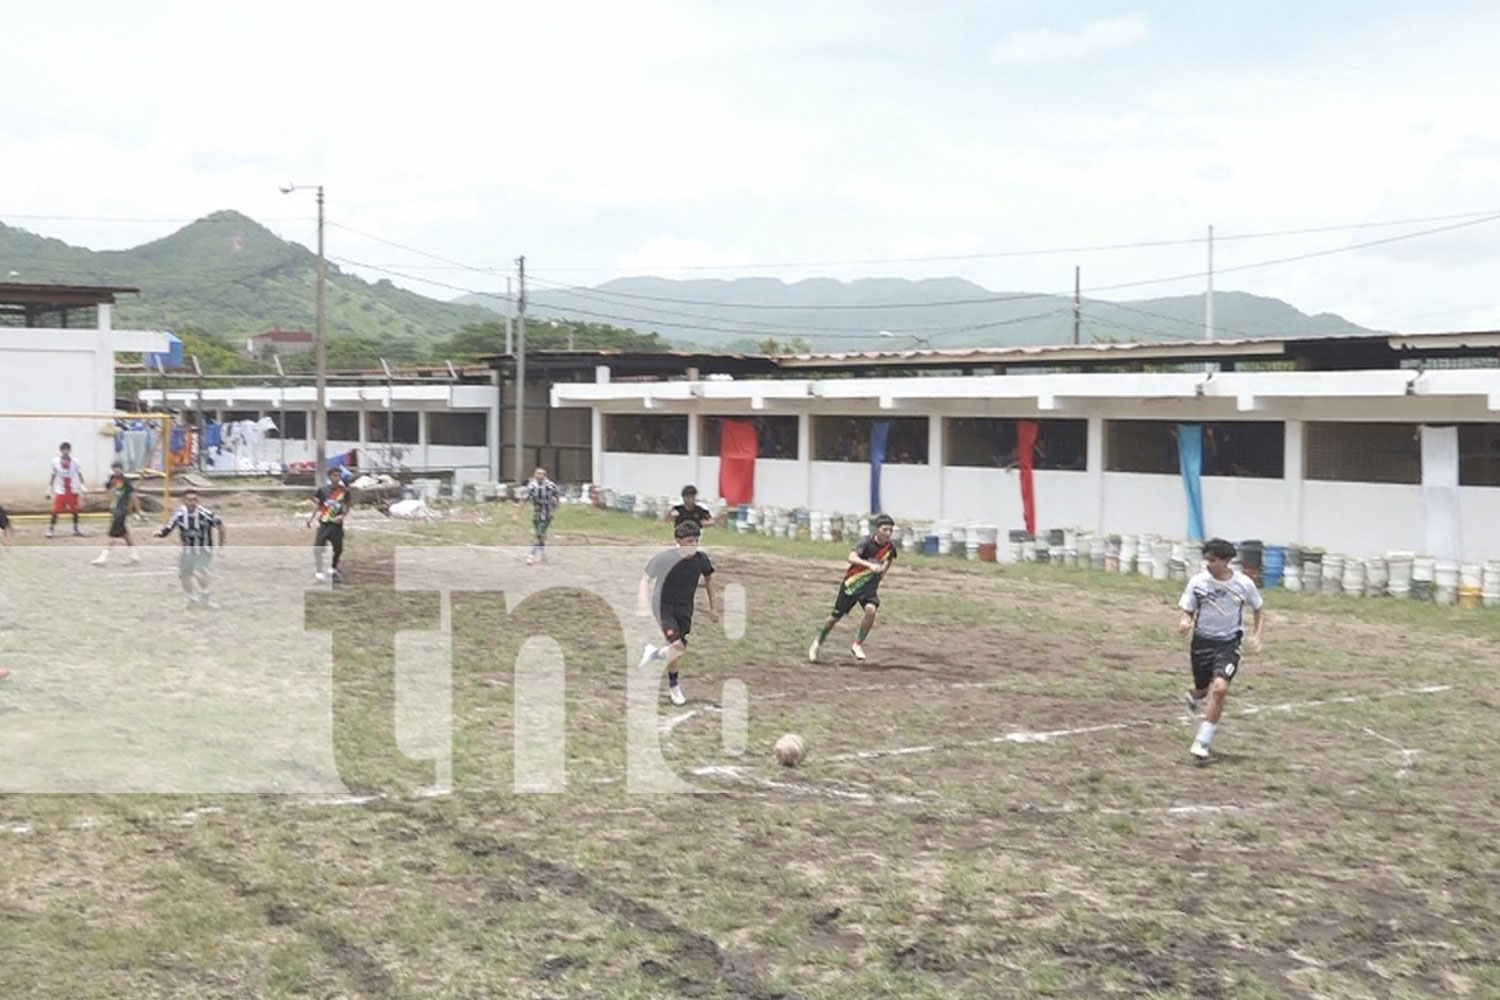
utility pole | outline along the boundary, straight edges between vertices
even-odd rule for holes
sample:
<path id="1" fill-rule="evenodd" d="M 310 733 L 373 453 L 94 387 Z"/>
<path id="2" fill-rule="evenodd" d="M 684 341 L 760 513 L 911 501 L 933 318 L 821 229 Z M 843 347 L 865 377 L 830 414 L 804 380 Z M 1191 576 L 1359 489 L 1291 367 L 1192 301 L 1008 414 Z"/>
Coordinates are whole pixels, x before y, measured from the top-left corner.
<path id="1" fill-rule="evenodd" d="M 1073 331 L 1072 342 L 1075 346 L 1080 344 L 1081 328 L 1081 267 L 1075 265 L 1075 282 L 1073 312 Z"/>
<path id="2" fill-rule="evenodd" d="M 516 300 L 517 318 L 516 330 L 515 377 L 514 383 L 515 391 L 515 456 L 513 478 L 517 482 L 526 480 L 524 434 L 526 385 L 525 374 L 526 337 L 525 315 L 526 299 L 525 274 L 525 256 L 517 257 L 518 273 L 518 295 Z"/>
<path id="3" fill-rule="evenodd" d="M 316 347 L 316 468 L 314 476 L 314 486 L 322 484 L 326 477 L 327 443 L 327 364 L 325 308 L 326 264 L 324 237 L 325 203 L 323 185 L 319 184 L 316 190 L 317 212 L 317 261 L 315 335 Z"/>
<path id="4" fill-rule="evenodd" d="M 327 371 L 325 307 L 326 262 L 324 240 L 325 201 L 323 184 L 315 185 L 317 210 L 317 245 L 315 323 L 316 391 L 313 434 L 315 441 L 316 469 L 314 476 L 314 485 L 321 483 L 326 473 L 327 430 L 326 391 Z M 306 190 L 310 185 L 288 184 L 280 188 L 281 193 L 288 194 L 298 190 Z"/>
<path id="5" fill-rule="evenodd" d="M 1205 311 L 1205 333 L 1207 341 L 1214 339 L 1214 329 L 1213 298 L 1214 294 L 1213 283 L 1214 264 L 1213 259 L 1213 227 L 1211 224 L 1208 228 L 1208 238 L 1207 247 L 1208 251 L 1207 284 Z"/>
<path id="6" fill-rule="evenodd" d="M 513 340 L 513 334 L 514 300 L 512 296 L 511 278 L 507 275 L 506 284 L 506 304 L 505 351 L 507 355 L 514 353 Z"/>

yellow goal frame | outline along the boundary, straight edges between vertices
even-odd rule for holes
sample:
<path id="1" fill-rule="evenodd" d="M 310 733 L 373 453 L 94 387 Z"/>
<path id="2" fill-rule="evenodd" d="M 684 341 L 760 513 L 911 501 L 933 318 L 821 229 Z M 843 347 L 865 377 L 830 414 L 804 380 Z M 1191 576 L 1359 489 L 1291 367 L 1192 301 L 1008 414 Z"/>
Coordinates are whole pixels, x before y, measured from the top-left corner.
<path id="1" fill-rule="evenodd" d="M 153 420 L 162 422 L 162 436 L 163 466 L 162 470 L 146 469 L 141 470 L 142 478 L 148 473 L 159 474 L 162 479 L 162 501 L 164 513 L 170 516 L 172 471 L 171 434 L 173 419 L 170 413 L 128 411 L 96 412 L 0 411 L 0 419 L 79 419 L 116 421 L 121 420 Z M 18 518 L 49 516 L 45 515 L 11 515 Z"/>

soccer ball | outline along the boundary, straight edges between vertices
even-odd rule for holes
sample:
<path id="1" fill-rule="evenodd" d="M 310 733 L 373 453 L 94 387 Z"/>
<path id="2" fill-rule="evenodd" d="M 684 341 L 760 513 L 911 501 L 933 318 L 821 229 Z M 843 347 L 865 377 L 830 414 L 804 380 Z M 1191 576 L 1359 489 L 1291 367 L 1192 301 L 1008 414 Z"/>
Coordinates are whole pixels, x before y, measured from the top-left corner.
<path id="1" fill-rule="evenodd" d="M 779 738 L 774 745 L 774 753 L 778 761 L 785 767 L 796 767 L 806 756 L 806 743 L 800 735 L 792 734 L 786 734 Z"/>

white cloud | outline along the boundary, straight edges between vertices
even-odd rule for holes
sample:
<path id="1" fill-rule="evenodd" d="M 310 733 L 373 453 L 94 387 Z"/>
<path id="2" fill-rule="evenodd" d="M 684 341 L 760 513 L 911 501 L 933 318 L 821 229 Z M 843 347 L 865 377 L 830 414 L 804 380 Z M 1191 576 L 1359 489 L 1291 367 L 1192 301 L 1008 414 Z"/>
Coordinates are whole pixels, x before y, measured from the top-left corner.
<path id="1" fill-rule="evenodd" d="M 1066 32 L 1049 29 L 1011 32 L 991 49 L 991 59 L 998 63 L 1034 63 L 1065 59 L 1077 59 L 1099 51 L 1125 48 L 1144 40 L 1149 34 L 1148 20 L 1142 14 L 1129 14 L 1121 17 L 1088 22 L 1075 32 Z"/>

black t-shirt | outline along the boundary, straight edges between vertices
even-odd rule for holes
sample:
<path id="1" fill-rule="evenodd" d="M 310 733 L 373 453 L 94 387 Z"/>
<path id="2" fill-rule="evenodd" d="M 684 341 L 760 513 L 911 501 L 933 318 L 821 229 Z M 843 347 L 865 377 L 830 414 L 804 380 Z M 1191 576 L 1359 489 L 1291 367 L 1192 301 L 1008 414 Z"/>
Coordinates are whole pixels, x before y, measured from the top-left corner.
<path id="1" fill-rule="evenodd" d="M 691 511 L 683 503 L 673 506 L 671 513 L 674 526 L 687 521 L 693 521 L 701 525 L 712 521 L 713 514 L 704 506 L 695 504 Z"/>
<path id="2" fill-rule="evenodd" d="M 646 566 L 644 574 L 654 582 L 653 607 L 659 618 L 663 608 L 692 610 L 699 580 L 711 576 L 715 570 L 705 552 L 697 551 L 687 557 L 681 556 L 679 547 L 664 551 L 653 557 Z"/>

